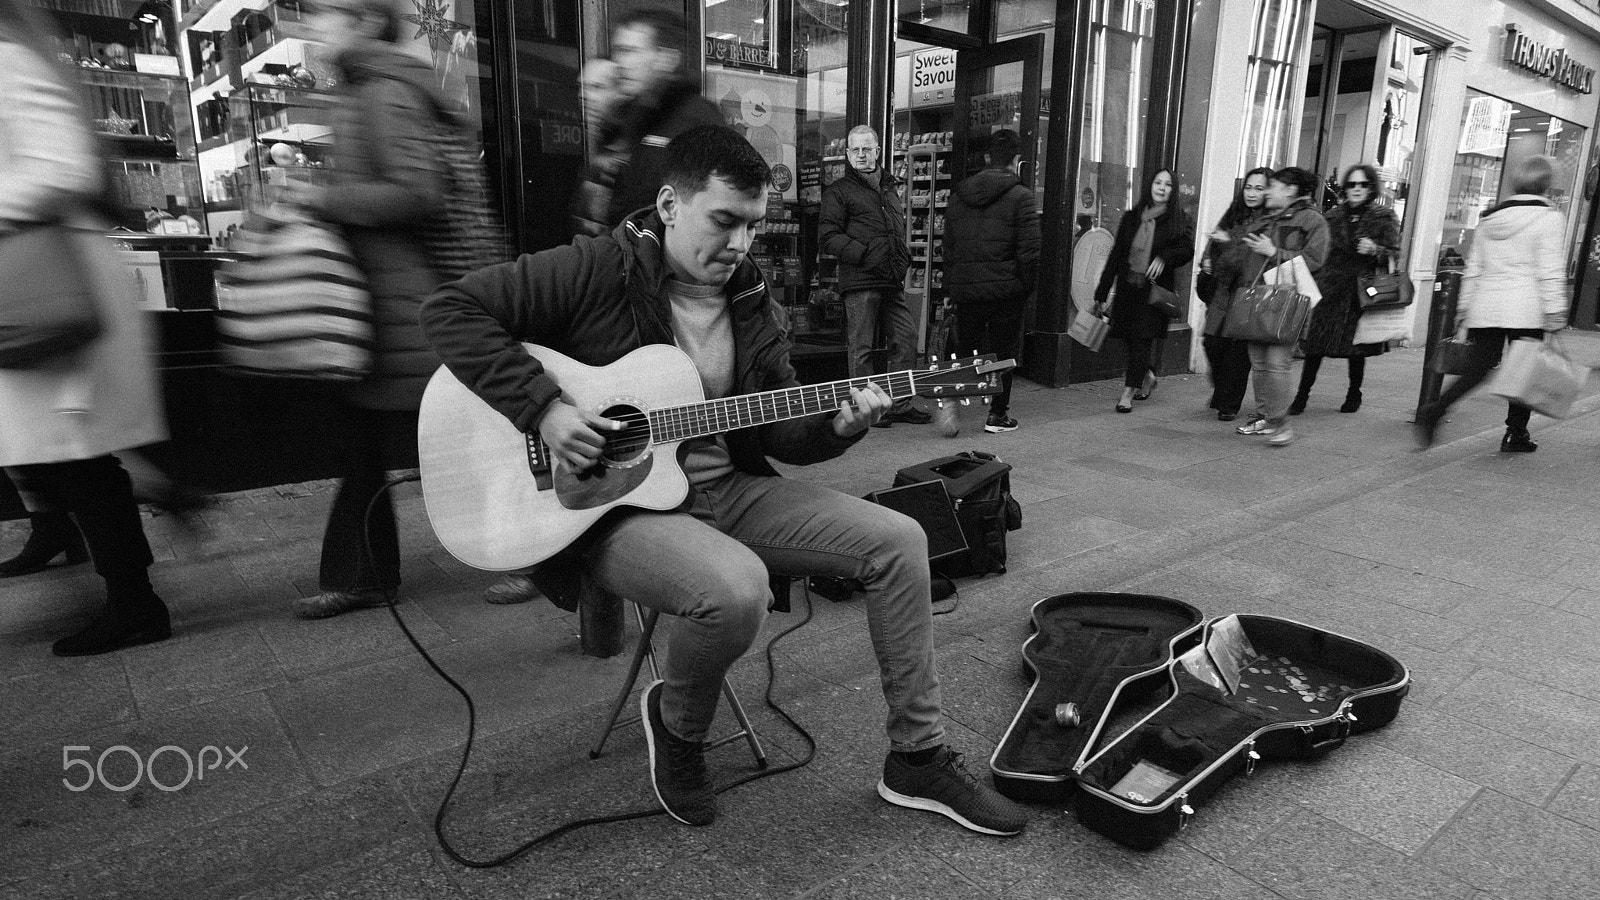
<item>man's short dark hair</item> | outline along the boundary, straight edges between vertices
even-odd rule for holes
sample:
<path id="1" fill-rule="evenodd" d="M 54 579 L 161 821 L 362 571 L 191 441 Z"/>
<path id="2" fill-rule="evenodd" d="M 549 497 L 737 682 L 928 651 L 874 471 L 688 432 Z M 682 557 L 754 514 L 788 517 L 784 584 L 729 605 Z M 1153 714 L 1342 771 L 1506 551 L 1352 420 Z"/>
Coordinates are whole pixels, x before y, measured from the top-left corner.
<path id="1" fill-rule="evenodd" d="M 1279 169 L 1272 174 L 1272 179 L 1296 188 L 1300 197 L 1312 197 L 1319 185 L 1319 180 L 1315 174 L 1303 168 L 1291 166 Z"/>
<path id="2" fill-rule="evenodd" d="M 683 16 L 658 8 L 631 9 L 614 21 L 613 34 L 629 26 L 642 25 L 652 29 L 654 45 L 658 48 L 666 48 L 683 51 L 688 30 Z"/>
<path id="3" fill-rule="evenodd" d="M 992 168 L 999 168 L 1007 166 L 1021 153 L 1021 141 L 1017 132 L 1010 129 L 1001 129 L 990 134 L 987 152 L 988 165 Z"/>
<path id="4" fill-rule="evenodd" d="M 770 179 L 770 168 L 763 158 L 742 135 L 727 126 L 717 125 L 700 125 L 683 132 L 670 141 L 664 181 L 682 195 L 691 196 L 705 189 L 712 175 L 721 178 L 736 190 L 748 193 L 764 190 Z"/>

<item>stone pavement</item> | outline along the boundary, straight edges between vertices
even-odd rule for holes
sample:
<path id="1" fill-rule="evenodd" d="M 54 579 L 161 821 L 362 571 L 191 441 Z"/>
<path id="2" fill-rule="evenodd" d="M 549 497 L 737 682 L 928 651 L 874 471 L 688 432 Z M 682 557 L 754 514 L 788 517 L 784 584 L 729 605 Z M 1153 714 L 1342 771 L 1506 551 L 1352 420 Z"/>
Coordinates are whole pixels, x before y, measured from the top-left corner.
<path id="1" fill-rule="evenodd" d="M 174 640 L 94 659 L 56 660 L 47 645 L 87 614 L 97 583 L 83 566 L 0 582 L 0 897 L 764 898 L 777 896 L 967 898 L 1600 898 L 1600 713 L 1600 396 L 1588 396 L 1569 420 L 1534 419 L 1536 455 L 1497 454 L 1503 406 L 1482 398 L 1461 405 L 1430 453 L 1412 453 L 1408 422 L 1422 354 L 1403 350 L 1371 362 L 1365 408 L 1342 416 L 1343 365 L 1329 363 L 1292 448 L 1272 449 L 1213 419 L 1203 376 L 1169 377 L 1131 416 L 1113 413 L 1118 386 L 1108 382 L 1049 391 L 1019 380 L 1014 407 L 1021 431 L 983 435 L 977 406 L 954 441 L 915 425 L 876 431 L 851 454 L 805 474 L 855 494 L 886 486 L 897 467 L 961 449 L 989 448 L 1015 465 L 1012 486 L 1025 511 L 1006 575 L 962 582 L 955 610 L 936 619 L 952 740 L 980 769 L 1028 687 L 1019 659 L 1031 602 L 1067 590 L 1135 590 L 1186 599 L 1210 615 L 1256 611 L 1292 617 L 1375 643 L 1410 666 L 1416 683 L 1396 722 L 1315 763 L 1268 763 L 1203 804 L 1190 827 L 1154 853 L 1130 852 L 1088 831 L 1062 810 L 1040 807 L 1026 835 L 1008 840 L 970 834 L 943 818 L 889 806 L 875 796 L 884 716 L 860 602 L 817 601 L 814 620 L 779 646 L 777 696 L 820 742 L 810 767 L 731 790 L 715 826 L 694 830 L 660 817 L 572 832 L 499 869 L 464 868 L 441 854 L 431 828 L 467 731 L 463 703 L 421 661 L 383 609 L 312 622 L 291 617 L 285 599 L 313 591 L 326 484 L 224 496 L 194 537 L 160 517 L 146 522 L 161 561 L 152 575 L 174 612 Z M 479 599 L 492 576 L 462 567 L 433 542 L 415 484 L 401 488 L 406 622 L 477 703 L 478 742 L 446 828 L 462 853 L 486 859 L 568 819 L 653 806 L 639 730 L 619 732 L 597 762 L 585 752 L 626 661 L 579 655 L 575 618 L 542 601 L 502 608 Z M 804 747 L 760 701 L 765 667 L 754 653 L 734 675 L 774 759 L 791 760 Z M 749 753 L 734 744 L 710 753 L 714 776 L 727 780 L 752 770 Z M 207 752 L 205 778 L 185 784 L 186 758 Z M 133 755 L 149 760 L 165 791 L 137 778 Z M 803 598 L 793 614 L 770 617 L 768 635 L 799 621 Z M 66 760 L 97 760 L 111 747 L 99 776 Z M 13 524 L 0 533 L 5 554 L 20 540 Z M 244 767 L 220 764 L 245 745 Z"/>

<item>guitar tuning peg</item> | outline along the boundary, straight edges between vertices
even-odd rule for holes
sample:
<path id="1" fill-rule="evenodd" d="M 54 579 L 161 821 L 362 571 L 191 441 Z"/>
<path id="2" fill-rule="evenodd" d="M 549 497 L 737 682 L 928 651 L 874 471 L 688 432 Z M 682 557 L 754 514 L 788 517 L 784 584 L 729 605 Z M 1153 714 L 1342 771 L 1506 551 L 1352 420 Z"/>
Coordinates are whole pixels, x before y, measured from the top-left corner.
<path id="1" fill-rule="evenodd" d="M 948 358 L 953 361 L 957 358 L 955 353 L 951 353 Z"/>
<path id="2" fill-rule="evenodd" d="M 966 406 L 970 405 L 971 399 L 967 397 L 960 398 L 961 405 Z"/>
<path id="3" fill-rule="evenodd" d="M 981 402 L 986 406 L 990 404 L 991 399 L 989 395 L 984 395 Z"/>
<path id="4" fill-rule="evenodd" d="M 946 401 L 943 399 L 938 399 L 936 402 L 936 407 L 939 409 L 943 409 L 946 405 Z"/>

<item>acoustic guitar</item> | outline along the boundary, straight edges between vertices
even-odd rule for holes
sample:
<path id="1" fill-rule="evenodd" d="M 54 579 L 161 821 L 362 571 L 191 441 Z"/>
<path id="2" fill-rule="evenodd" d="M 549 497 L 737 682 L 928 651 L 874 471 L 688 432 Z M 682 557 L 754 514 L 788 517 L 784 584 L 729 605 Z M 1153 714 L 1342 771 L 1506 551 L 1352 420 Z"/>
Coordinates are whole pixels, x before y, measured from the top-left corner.
<path id="1" fill-rule="evenodd" d="M 418 432 L 421 480 L 427 514 L 438 539 L 455 558 L 472 567 L 496 572 L 526 569 L 565 549 L 608 511 L 618 505 L 653 510 L 673 510 L 687 498 L 689 483 L 678 461 L 677 448 L 685 440 L 837 410 L 868 378 L 849 379 L 706 401 L 694 362 L 675 346 L 660 344 L 645 345 L 606 367 L 591 367 L 544 346 L 523 344 L 563 389 L 562 400 L 626 425 L 608 436 L 599 464 L 580 473 L 552 458 L 538 433 L 524 433 L 443 367 L 432 376 L 421 403 Z M 1014 361 L 977 356 L 932 363 L 929 368 L 871 376 L 894 400 L 917 395 L 944 400 L 990 395 L 1000 391 L 999 374 L 1015 367 Z"/>

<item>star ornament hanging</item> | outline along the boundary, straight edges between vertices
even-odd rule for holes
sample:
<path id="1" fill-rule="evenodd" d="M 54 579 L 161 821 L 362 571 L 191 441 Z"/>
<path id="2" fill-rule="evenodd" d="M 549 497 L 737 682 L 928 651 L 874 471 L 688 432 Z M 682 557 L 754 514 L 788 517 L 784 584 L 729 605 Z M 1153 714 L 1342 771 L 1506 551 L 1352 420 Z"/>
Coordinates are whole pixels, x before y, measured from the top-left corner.
<path id="1" fill-rule="evenodd" d="M 470 26 L 449 18 L 450 4 L 449 0 L 411 0 L 418 11 L 415 15 L 402 15 L 403 19 L 418 26 L 418 32 L 413 36 L 413 40 L 427 36 L 431 51 L 437 51 L 441 40 L 448 44 L 452 40 L 454 33 L 470 31 Z"/>

